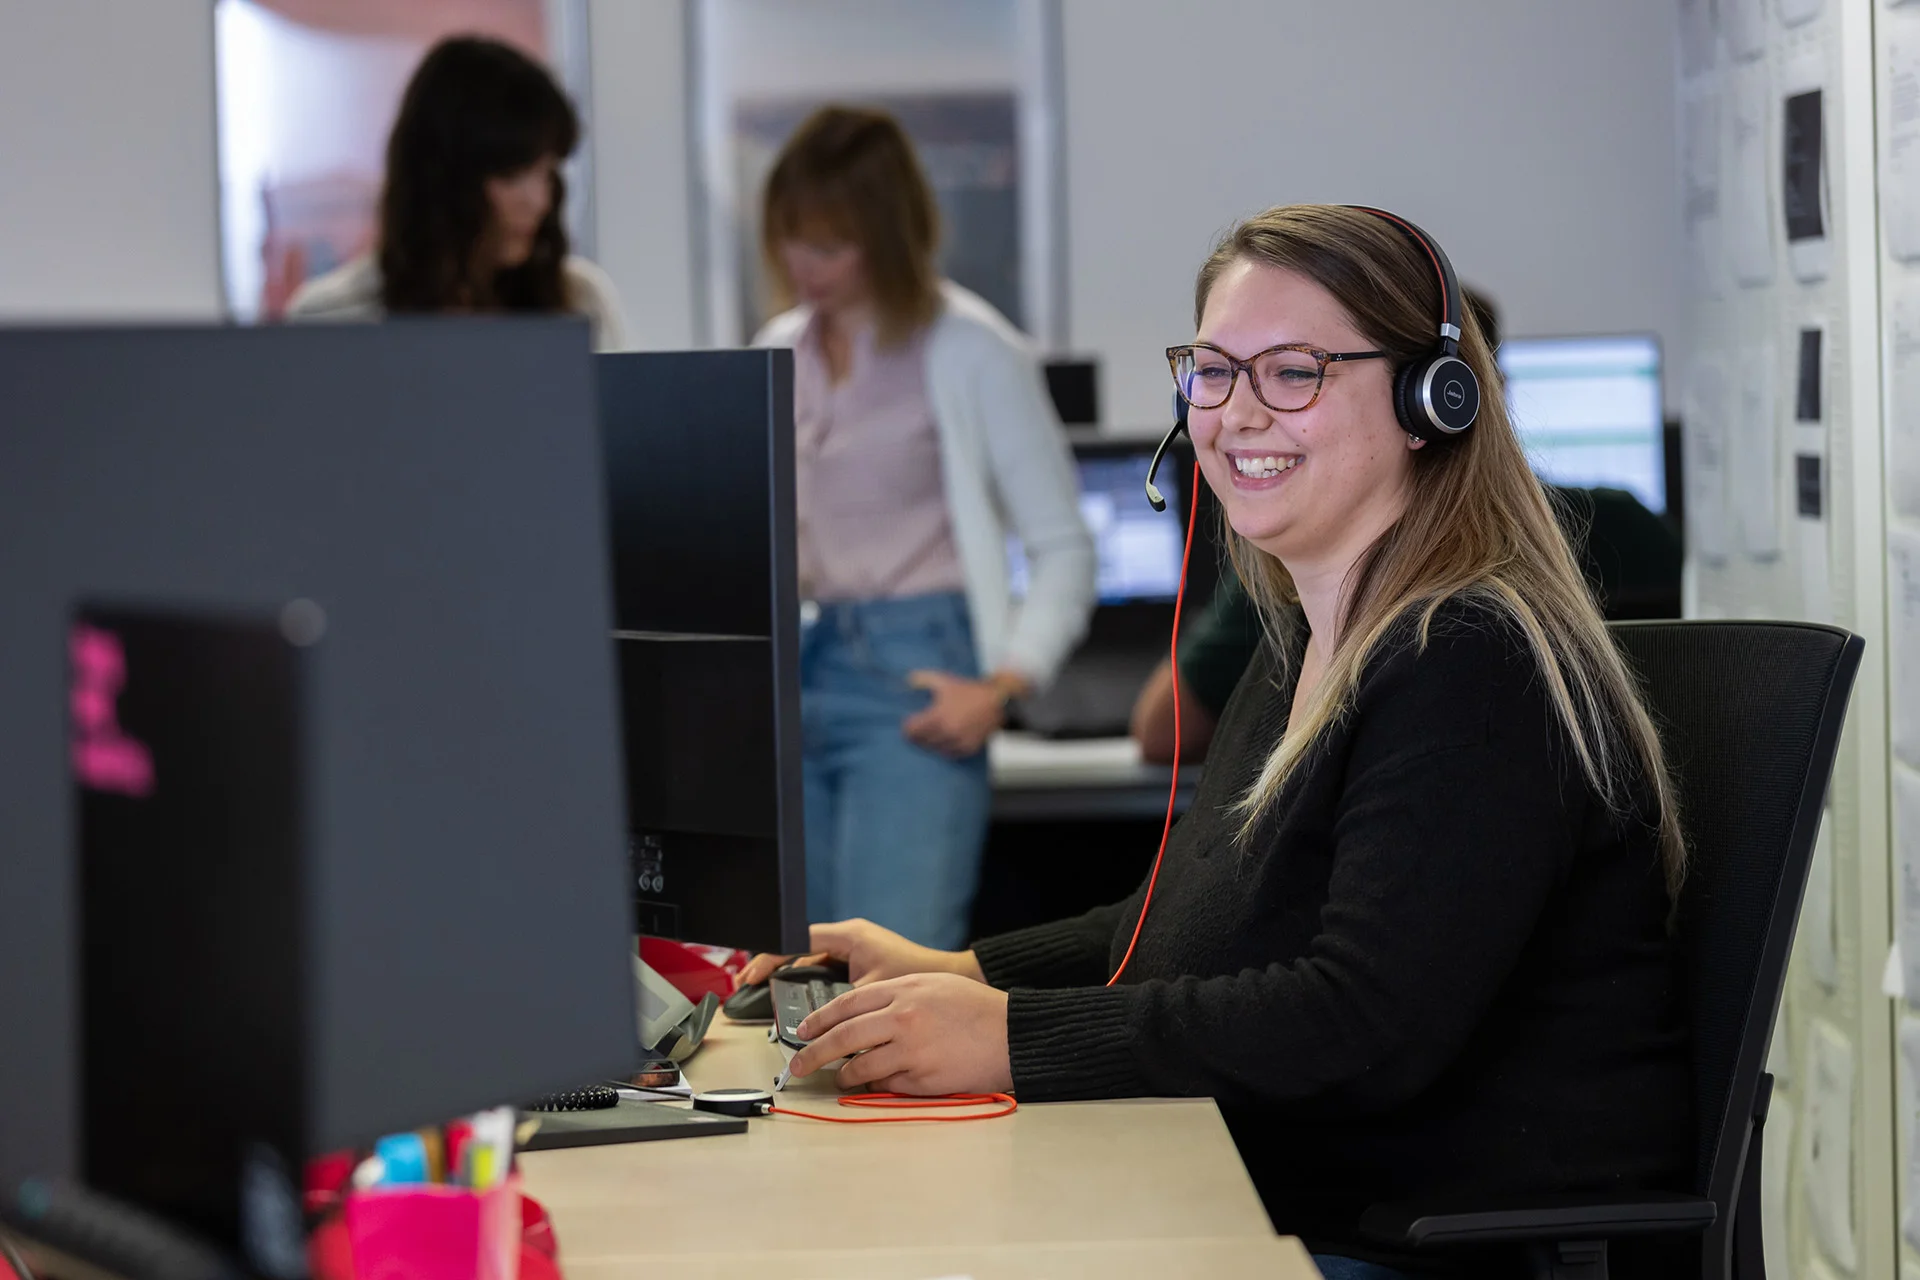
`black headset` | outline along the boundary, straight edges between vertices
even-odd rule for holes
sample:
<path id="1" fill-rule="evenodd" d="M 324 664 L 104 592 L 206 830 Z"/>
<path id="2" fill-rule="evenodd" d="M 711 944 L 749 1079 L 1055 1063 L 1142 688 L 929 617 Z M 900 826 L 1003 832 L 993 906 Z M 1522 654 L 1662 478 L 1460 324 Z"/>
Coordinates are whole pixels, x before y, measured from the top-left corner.
<path id="1" fill-rule="evenodd" d="M 1380 218 L 1399 228 L 1428 257 L 1439 279 L 1442 305 L 1436 346 L 1428 353 L 1400 367 L 1395 374 L 1393 401 L 1399 424 L 1410 435 L 1433 443 L 1463 434 L 1476 420 L 1481 397 L 1477 376 L 1458 353 L 1463 330 L 1464 311 L 1460 287 L 1448 257 L 1436 241 L 1416 225 L 1390 212 L 1367 206 L 1345 206 Z"/>
<path id="2" fill-rule="evenodd" d="M 1439 243 L 1410 221 L 1375 207 L 1351 205 L 1344 207 L 1375 216 L 1397 227 L 1427 256 L 1439 279 L 1442 307 L 1435 346 L 1429 352 L 1398 368 L 1393 381 L 1393 402 L 1398 423 L 1411 436 L 1427 442 L 1441 442 L 1462 435 L 1476 421 L 1481 398 L 1478 380 L 1471 367 L 1458 355 L 1464 316 L 1462 295 L 1453 267 Z M 1155 511 L 1165 510 L 1165 499 L 1153 481 L 1164 456 L 1174 439 L 1187 429 L 1187 405 L 1177 391 L 1173 399 L 1176 421 L 1155 450 L 1147 475 L 1146 494 Z"/>

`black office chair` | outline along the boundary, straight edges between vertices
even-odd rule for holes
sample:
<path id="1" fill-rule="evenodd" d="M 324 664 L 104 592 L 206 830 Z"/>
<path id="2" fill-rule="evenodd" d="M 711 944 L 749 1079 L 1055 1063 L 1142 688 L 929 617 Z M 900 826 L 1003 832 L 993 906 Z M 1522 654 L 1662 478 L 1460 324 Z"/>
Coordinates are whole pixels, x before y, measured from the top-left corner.
<path id="1" fill-rule="evenodd" d="M 1676 921 L 1689 1006 L 1698 1135 L 1693 1194 L 1557 1194 L 1480 1205 L 1457 1202 L 1373 1206 L 1362 1228 L 1382 1245 L 1415 1253 L 1478 1245 L 1525 1245 L 1535 1280 L 1606 1280 L 1609 1240 L 1683 1232 L 1702 1235 L 1702 1280 L 1764 1280 L 1759 1199 L 1761 1136 L 1774 1079 L 1763 1068 L 1780 1001 L 1792 940 L 1846 710 L 1865 642 L 1843 630 L 1806 624 L 1759 622 L 1647 622 L 1613 624 L 1614 638 L 1638 675 L 1676 781 L 1692 861 Z"/>

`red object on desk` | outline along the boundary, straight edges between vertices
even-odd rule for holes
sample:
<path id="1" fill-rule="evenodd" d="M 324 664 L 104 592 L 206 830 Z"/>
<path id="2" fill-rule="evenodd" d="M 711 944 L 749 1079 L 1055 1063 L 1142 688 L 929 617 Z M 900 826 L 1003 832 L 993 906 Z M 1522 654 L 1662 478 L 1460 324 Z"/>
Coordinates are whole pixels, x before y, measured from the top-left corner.
<path id="1" fill-rule="evenodd" d="M 520 1201 L 522 1229 L 518 1280 L 563 1280 L 558 1263 L 558 1242 L 545 1209 L 538 1201 L 523 1194 Z M 309 1242 L 309 1267 L 313 1280 L 362 1280 L 355 1269 L 350 1235 L 343 1215 L 335 1213 L 315 1229 Z M 0 1262 L 0 1280 L 18 1279 Z"/>
<path id="2" fill-rule="evenodd" d="M 696 1005 L 710 992 L 724 1000 L 734 992 L 734 976 L 752 958 L 744 951 L 682 943 L 643 935 L 640 939 L 639 951 L 640 959 Z"/>

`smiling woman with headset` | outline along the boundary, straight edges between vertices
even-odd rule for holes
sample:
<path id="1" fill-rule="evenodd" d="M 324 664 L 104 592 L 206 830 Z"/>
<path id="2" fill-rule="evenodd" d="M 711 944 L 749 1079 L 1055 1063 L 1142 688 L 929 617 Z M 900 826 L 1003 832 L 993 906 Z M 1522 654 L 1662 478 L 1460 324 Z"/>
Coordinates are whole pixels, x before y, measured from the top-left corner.
<path id="1" fill-rule="evenodd" d="M 859 988 L 809 1018 L 795 1075 L 859 1052 L 840 1072 L 841 1083 L 919 1093 L 1015 1089 L 1022 1102 L 1141 1094 L 1216 1097 L 1277 1228 L 1306 1237 L 1329 1278 L 1410 1276 L 1433 1263 L 1368 1253 L 1357 1223 L 1369 1203 L 1435 1194 L 1653 1188 L 1685 1184 L 1691 1152 L 1688 1055 L 1667 916 L 1684 872 L 1684 847 L 1656 734 L 1509 422 L 1490 354 L 1437 244 L 1411 224 L 1379 210 L 1288 205 L 1234 228 L 1198 273 L 1196 339 L 1168 351 L 1201 469 L 1223 505 L 1236 566 L 1260 607 L 1270 637 L 1222 715 L 1197 798 L 1132 898 L 1080 917 L 935 953 L 861 921 L 815 927 L 815 948 L 846 958 Z M 1476 1258 L 1471 1274 L 1503 1274 L 1499 1259 Z"/>

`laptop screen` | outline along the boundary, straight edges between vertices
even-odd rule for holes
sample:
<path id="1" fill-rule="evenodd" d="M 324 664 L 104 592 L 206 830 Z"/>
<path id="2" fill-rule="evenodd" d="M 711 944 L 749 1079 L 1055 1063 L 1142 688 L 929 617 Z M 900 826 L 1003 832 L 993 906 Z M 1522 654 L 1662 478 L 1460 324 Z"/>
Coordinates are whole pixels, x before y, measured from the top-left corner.
<path id="1" fill-rule="evenodd" d="M 1076 450 L 1081 512 L 1093 536 L 1097 555 L 1097 591 L 1101 604 L 1174 601 L 1179 587 L 1184 531 L 1181 504 L 1172 491 L 1167 511 L 1155 512 L 1146 499 L 1144 485 L 1152 454 L 1152 446 L 1116 451 L 1109 446 Z M 1028 587 L 1029 568 L 1017 537 L 1008 537 L 1010 587 L 1014 597 L 1024 598 Z M 1159 483 L 1166 489 L 1177 466 L 1163 464 Z M 1175 482 L 1170 489 L 1184 488 Z"/>

